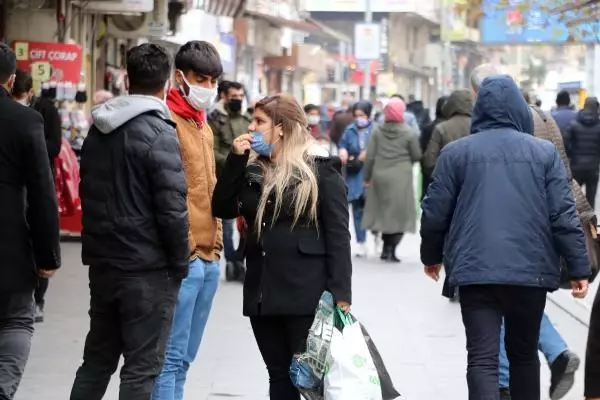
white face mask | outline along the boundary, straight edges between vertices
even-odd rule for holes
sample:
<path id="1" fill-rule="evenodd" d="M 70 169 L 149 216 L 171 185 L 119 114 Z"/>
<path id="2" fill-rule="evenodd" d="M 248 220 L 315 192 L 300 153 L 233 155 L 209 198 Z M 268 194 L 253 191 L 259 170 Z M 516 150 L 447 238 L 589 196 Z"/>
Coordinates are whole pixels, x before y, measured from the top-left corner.
<path id="1" fill-rule="evenodd" d="M 307 117 L 309 125 L 318 125 L 320 121 L 320 116 L 316 115 L 310 115 Z"/>
<path id="2" fill-rule="evenodd" d="M 190 105 L 197 110 L 204 110 L 208 109 L 212 106 L 217 94 L 217 88 L 211 89 L 195 85 L 191 85 L 181 73 L 183 80 L 189 89 L 189 93 L 187 96 L 184 91 L 183 94 Z"/>

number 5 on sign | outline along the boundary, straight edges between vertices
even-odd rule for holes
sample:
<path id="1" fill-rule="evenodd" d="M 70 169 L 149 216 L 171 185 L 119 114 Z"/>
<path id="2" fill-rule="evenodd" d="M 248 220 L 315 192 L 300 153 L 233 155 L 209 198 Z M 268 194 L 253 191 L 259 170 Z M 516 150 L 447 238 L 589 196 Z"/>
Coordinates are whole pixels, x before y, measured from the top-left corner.
<path id="1" fill-rule="evenodd" d="M 29 53 L 28 48 L 28 43 L 26 42 L 19 42 L 15 44 L 15 48 L 16 60 L 19 61 L 27 61 Z"/>
<path id="2" fill-rule="evenodd" d="M 51 67 L 50 63 L 46 62 L 36 62 L 31 65 L 31 71 L 32 79 L 38 81 L 48 81 L 51 76 Z"/>

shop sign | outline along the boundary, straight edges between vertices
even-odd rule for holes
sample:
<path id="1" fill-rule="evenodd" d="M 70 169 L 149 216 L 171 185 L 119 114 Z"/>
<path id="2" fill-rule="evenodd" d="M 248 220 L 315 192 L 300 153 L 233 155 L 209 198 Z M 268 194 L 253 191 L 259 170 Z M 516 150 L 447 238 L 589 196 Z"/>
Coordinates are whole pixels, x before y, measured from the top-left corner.
<path id="1" fill-rule="evenodd" d="M 355 25 L 354 40 L 354 55 L 357 60 L 364 61 L 372 61 L 380 59 L 381 51 L 381 28 L 379 24 L 373 23 L 358 23 Z"/>
<path id="2" fill-rule="evenodd" d="M 82 65 L 82 49 L 80 45 L 63 43 L 45 42 L 15 41 L 13 45 L 17 61 L 17 67 L 30 72 L 34 81 L 42 82 L 47 81 L 66 82 L 79 83 Z"/>

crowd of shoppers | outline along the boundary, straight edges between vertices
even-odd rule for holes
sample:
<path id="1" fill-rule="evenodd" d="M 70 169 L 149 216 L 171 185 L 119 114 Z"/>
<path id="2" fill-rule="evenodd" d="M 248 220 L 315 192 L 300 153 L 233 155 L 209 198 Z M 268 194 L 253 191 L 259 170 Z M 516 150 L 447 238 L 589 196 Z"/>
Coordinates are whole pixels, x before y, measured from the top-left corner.
<path id="1" fill-rule="evenodd" d="M 600 164 L 600 103 L 592 97 L 578 113 L 571 109 L 568 94 L 559 93 L 554 114 L 547 115 L 509 78 L 487 63 L 473 70 L 470 89 L 459 89 L 437 101 L 434 121 L 421 101 L 395 94 L 375 107 L 369 100 L 345 101 L 340 110 L 308 104 L 303 107 L 293 98 L 282 93 L 247 103 L 247 92 L 241 83 L 220 80 L 224 71 L 217 49 L 206 41 L 191 41 L 180 47 L 173 62 L 167 51 L 154 43 L 132 47 L 127 54 L 127 95 L 104 99 L 92 110 L 92 125 L 82 149 L 80 192 L 83 212 L 82 261 L 89 267 L 90 325 L 80 365 L 71 390 L 70 399 L 102 399 L 122 356 L 120 399 L 183 400 L 187 373 L 198 352 L 220 278 L 219 259 L 224 252 L 227 279 L 243 281 L 243 314 L 247 316 L 269 375 L 271 400 L 301 399 L 289 376 L 289 363 L 304 341 L 323 290 L 331 292 L 338 308 L 347 313 L 352 303 L 352 261 L 350 223 L 353 219 L 357 257 L 367 257 L 367 232 L 383 243 L 379 257 L 385 262 L 399 263 L 397 248 L 405 234 L 416 232 L 418 215 L 413 166 L 422 163 L 421 257 L 426 274 L 437 281 L 445 268 L 444 295 L 459 301 L 467 339 L 469 399 L 540 400 L 538 349 L 542 351 L 551 370 L 550 399 L 562 399 L 572 387 L 581 360 L 569 348 L 545 313 L 546 294 L 568 283 L 575 298 L 584 298 L 598 264 L 594 204 Z M 42 320 L 46 281 L 60 265 L 58 214 L 51 167 L 56 155 L 56 115 L 32 94 L 31 76 L 16 69 L 16 56 L 8 46 L 0 45 L 0 99 L 4 129 L 0 139 L 0 224 L 11 229 L 0 231 L 0 254 L 9 267 L 0 270 L 0 398 L 13 399 L 27 361 L 34 320 Z M 600 399 L 600 300 L 594 300 L 586 355 L 585 392 L 588 400 Z M 236 225 L 241 234 L 237 251 L 234 242 Z"/>

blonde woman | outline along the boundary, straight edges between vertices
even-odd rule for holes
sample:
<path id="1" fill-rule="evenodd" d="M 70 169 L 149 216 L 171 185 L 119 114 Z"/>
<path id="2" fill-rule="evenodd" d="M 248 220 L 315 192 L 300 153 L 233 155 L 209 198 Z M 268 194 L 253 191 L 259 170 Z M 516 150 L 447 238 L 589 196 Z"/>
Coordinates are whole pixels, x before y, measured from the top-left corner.
<path id="1" fill-rule="evenodd" d="M 269 374 L 271 400 L 300 400 L 300 395 L 291 382 L 288 371 L 294 353 L 300 349 L 311 325 L 319 298 L 324 290 L 331 291 L 339 308 L 348 311 L 351 300 L 351 263 L 349 219 L 345 185 L 339 171 L 341 163 L 315 142 L 307 130 L 307 121 L 302 108 L 293 98 L 282 93 L 261 100 L 256 104 L 249 134 L 242 135 L 236 139 L 214 192 L 212 201 L 213 211 L 216 217 L 227 219 L 243 216 L 248 225 L 246 252 L 247 272 L 244 284 L 243 313 L 249 317 L 256 340 Z"/>

